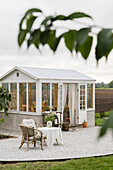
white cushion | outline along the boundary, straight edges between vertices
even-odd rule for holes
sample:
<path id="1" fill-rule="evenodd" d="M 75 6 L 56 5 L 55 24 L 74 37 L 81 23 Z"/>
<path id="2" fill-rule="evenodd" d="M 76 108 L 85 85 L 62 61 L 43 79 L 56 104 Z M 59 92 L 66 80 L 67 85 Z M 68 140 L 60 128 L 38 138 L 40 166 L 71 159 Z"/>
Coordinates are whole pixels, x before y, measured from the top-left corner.
<path id="1" fill-rule="evenodd" d="M 32 119 L 23 119 L 22 123 L 25 127 L 26 126 L 32 127 L 36 129 L 35 121 Z"/>

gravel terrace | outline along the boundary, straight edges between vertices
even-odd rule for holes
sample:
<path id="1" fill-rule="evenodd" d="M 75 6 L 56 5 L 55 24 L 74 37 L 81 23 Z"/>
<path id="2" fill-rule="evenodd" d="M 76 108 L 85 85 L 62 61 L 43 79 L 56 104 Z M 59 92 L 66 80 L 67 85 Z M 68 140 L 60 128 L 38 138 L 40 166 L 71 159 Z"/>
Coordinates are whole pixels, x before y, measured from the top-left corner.
<path id="1" fill-rule="evenodd" d="M 22 148 L 18 149 L 19 146 L 21 142 L 21 136 L 18 134 L 15 135 L 19 137 L 17 138 L 13 138 L 0 140 L 0 161 L 24 161 L 43 160 L 56 160 L 72 158 L 88 157 L 93 156 L 105 155 L 109 154 L 113 154 L 113 137 L 111 131 L 110 131 L 103 137 L 99 141 L 97 137 L 99 132 L 100 127 L 91 127 L 87 128 L 77 128 L 75 131 L 71 130 L 67 132 L 63 132 L 63 145 L 55 145 L 51 148 L 50 148 L 45 145 L 44 144 L 44 148 L 43 152 L 40 148 L 40 146 L 37 142 L 37 146 L 35 149 L 31 143 L 27 152 L 26 150 L 26 144 L 24 144 Z M 1 135 L 2 134 L 6 132 L 1 130 L 0 130 Z"/>

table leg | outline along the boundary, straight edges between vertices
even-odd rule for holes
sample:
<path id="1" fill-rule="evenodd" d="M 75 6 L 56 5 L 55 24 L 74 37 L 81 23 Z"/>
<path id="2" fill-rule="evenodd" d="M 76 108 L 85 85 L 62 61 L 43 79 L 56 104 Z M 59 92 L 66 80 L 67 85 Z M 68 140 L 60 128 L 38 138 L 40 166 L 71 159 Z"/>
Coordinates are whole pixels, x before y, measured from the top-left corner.
<path id="1" fill-rule="evenodd" d="M 58 146 L 58 141 L 56 137 L 56 142 Z"/>

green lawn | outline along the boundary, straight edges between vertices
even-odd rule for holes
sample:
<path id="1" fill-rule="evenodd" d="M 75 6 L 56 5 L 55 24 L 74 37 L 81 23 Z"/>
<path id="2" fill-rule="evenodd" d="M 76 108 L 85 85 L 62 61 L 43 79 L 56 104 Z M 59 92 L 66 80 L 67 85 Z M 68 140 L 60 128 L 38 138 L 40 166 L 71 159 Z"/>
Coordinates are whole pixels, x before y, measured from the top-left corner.
<path id="1" fill-rule="evenodd" d="M 34 162 L 29 163 L 27 162 L 23 163 L 9 164 L 0 164 L 0 170 L 55 170 L 72 170 L 86 169 L 84 170 L 97 169 L 104 170 L 113 169 L 113 155 L 109 156 L 95 157 L 88 158 L 85 158 L 69 160 L 64 162 Z"/>

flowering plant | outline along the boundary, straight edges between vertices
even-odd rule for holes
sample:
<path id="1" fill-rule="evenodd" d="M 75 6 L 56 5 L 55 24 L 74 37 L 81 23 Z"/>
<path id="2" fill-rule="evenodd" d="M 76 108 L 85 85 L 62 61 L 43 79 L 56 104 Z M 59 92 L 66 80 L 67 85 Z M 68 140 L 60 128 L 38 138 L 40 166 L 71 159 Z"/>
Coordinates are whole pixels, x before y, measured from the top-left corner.
<path id="1" fill-rule="evenodd" d="M 46 122 L 49 121 L 54 121 L 55 118 L 53 114 L 47 114 L 49 115 L 45 116 L 45 120 Z"/>
<path id="2" fill-rule="evenodd" d="M 82 122 L 87 122 L 84 118 L 84 121 Z"/>

